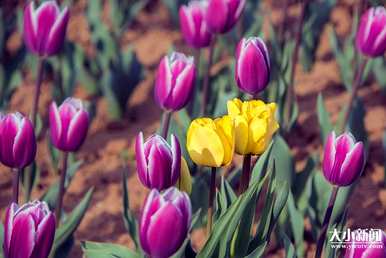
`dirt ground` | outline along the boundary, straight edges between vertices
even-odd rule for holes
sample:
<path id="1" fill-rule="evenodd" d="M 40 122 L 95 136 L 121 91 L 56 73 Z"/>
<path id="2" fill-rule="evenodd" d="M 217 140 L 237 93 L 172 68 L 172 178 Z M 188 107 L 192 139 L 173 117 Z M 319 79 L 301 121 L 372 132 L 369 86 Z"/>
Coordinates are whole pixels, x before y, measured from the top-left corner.
<path id="1" fill-rule="evenodd" d="M 73 209 L 86 191 L 91 187 L 95 187 L 92 203 L 75 235 L 77 242 L 70 257 L 81 257 L 79 241 L 88 240 L 118 243 L 129 246 L 133 245 L 125 230 L 122 218 L 121 176 L 123 170 L 128 169 L 130 175 L 128 180 L 131 208 L 138 214 L 147 192 L 137 178 L 133 151 L 134 137 L 141 130 L 148 136 L 158 128 L 161 111 L 153 101 L 153 91 L 154 70 L 160 59 L 168 50 L 172 44 L 182 45 L 183 41 L 177 29 L 172 28 L 167 11 L 162 5 L 157 4 L 148 10 L 141 12 L 135 24 L 124 36 L 123 44 L 132 44 L 140 61 L 146 68 L 146 77 L 136 89 L 128 104 L 128 113 L 124 121 L 118 123 L 107 123 L 106 102 L 102 99 L 98 100 L 96 116 L 93 120 L 88 138 L 77 156 L 85 161 L 74 178 L 65 197 L 64 206 L 67 211 Z M 333 11 L 330 24 L 324 28 L 321 43 L 317 51 L 317 62 L 310 73 L 305 73 L 299 64 L 296 70 L 296 92 L 300 108 L 299 125 L 294 129 L 289 143 L 298 163 L 298 167 L 302 166 L 308 153 L 322 151 L 315 108 L 318 93 L 322 92 L 328 109 L 334 120 L 348 97 L 339 77 L 339 70 L 330 48 L 328 34 L 329 26 L 334 26 L 340 36 L 348 35 L 351 25 L 352 1 L 341 1 Z M 366 129 L 369 135 L 369 158 L 365 172 L 349 202 L 349 225 L 356 227 L 386 228 L 386 189 L 381 187 L 384 181 L 382 137 L 386 127 L 386 96 L 375 83 L 367 83 L 360 90 L 359 94 L 365 102 L 366 114 Z M 80 1 L 73 9 L 68 35 L 70 40 L 79 42 L 86 47 L 90 44 L 86 18 L 81 14 L 86 1 Z M 52 173 L 53 165 L 48 158 L 46 141 L 44 138 L 39 145 L 37 159 L 42 171 L 41 181 L 32 196 L 38 198 L 57 177 Z M 30 108 L 34 83 L 28 75 L 22 85 L 13 96 L 10 109 L 27 112 Z M 0 166 L 0 196 L 1 218 L 4 219 L 4 211 L 11 198 L 11 173 L 5 168 Z M 40 103 L 40 110 L 44 118 L 50 99 L 50 93 L 53 86 L 50 81 L 45 81 L 43 88 L 43 96 Z M 280 5 L 273 6 L 269 1 L 263 1 L 263 8 L 271 8 L 273 22 L 280 22 L 282 18 Z M 195 246 L 201 246 L 205 239 L 203 230 L 196 230 L 192 237 Z M 128 164 L 123 164 L 120 154 L 129 148 L 130 160 Z M 299 11 L 298 5 L 293 5 L 289 10 L 290 17 L 296 18 Z M 88 97 L 80 88 L 75 95 L 84 98 Z M 279 251 L 269 257 L 281 257 L 283 253 Z"/>

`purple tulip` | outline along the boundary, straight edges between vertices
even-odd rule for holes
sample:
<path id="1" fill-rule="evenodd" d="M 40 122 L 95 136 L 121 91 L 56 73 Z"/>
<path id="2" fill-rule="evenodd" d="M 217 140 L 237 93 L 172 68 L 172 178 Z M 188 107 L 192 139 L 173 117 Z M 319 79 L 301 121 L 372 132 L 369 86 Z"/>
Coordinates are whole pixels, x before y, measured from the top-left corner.
<path id="1" fill-rule="evenodd" d="M 372 57 L 382 56 L 386 49 L 386 9 L 381 6 L 371 8 L 366 12 L 362 16 L 360 22 L 358 31 L 356 37 L 356 44 L 359 51 L 363 54 Z"/>
<path id="2" fill-rule="evenodd" d="M 323 172 L 326 179 L 332 184 L 340 186 L 347 186 L 353 183 L 360 175 L 364 166 L 365 161 L 364 156 L 364 147 L 362 142 L 355 143 L 355 140 L 352 135 L 345 133 L 336 138 L 335 132 L 331 132 L 328 136 L 324 150 L 323 167 Z"/>
<path id="3" fill-rule="evenodd" d="M 54 146 L 59 149 L 66 152 L 73 152 L 78 150 L 83 143 L 86 137 L 89 125 L 89 116 L 81 101 L 81 100 L 73 98 L 67 98 L 58 109 L 56 102 L 51 103 L 49 113 L 50 129 L 51 139 Z"/>
<path id="4" fill-rule="evenodd" d="M 243 11 L 245 6 L 246 0 L 209 0 L 207 15 L 206 19 L 210 30 L 215 33 L 226 33 L 232 29 L 239 19 Z"/>
<path id="5" fill-rule="evenodd" d="M 6 258 L 47 258 L 51 250 L 55 233 L 55 217 L 50 211 L 46 203 L 38 201 L 34 201 L 25 204 L 20 207 L 15 203 L 11 204 L 6 213 L 4 227 L 4 237 L 3 250 Z"/>
<path id="6" fill-rule="evenodd" d="M 212 39 L 212 35 L 208 28 L 205 18 L 207 10 L 208 4 L 208 0 L 203 0 L 199 1 L 195 0 L 188 3 L 188 5 L 184 5 L 180 8 L 179 13 L 181 30 L 185 40 L 188 44 L 195 48 L 201 48 L 208 47 L 210 44 Z"/>
<path id="7" fill-rule="evenodd" d="M 353 240 L 351 241 L 350 248 L 347 248 L 345 254 L 344 258 L 382 258 L 386 257 L 386 236 L 385 232 L 382 232 L 381 239 L 374 239 L 367 241 L 357 241 Z"/>
<path id="8" fill-rule="evenodd" d="M 185 106 L 190 99 L 194 85 L 196 73 L 194 61 L 193 57 L 186 57 L 183 53 L 174 52 L 169 56 L 165 56 L 159 64 L 155 85 L 155 97 L 160 106 L 165 109 L 175 111 L 179 110 Z"/>
<path id="9" fill-rule="evenodd" d="M 64 42 L 69 16 L 69 11 L 66 6 L 61 12 L 56 2 L 57 1 L 47 1 L 43 3 L 35 10 L 34 3 L 32 0 L 26 7 L 24 11 L 24 41 L 30 51 L 40 56 L 49 56 L 57 54 L 60 50 Z"/>
<path id="10" fill-rule="evenodd" d="M 9 167 L 14 168 L 23 168 L 27 166 L 32 163 L 35 158 L 36 152 L 36 140 L 33 126 L 30 120 L 19 113 L 12 113 L 14 114 L 2 115 L 0 113 L 0 159 L 2 163 Z"/>
<path id="11" fill-rule="evenodd" d="M 257 37 L 251 37 L 247 39 L 245 37 L 239 42 L 236 53 L 236 59 L 235 78 L 240 89 L 245 92 L 254 95 L 264 90 L 267 86 L 269 82 L 270 76 L 270 64 L 268 51 L 266 46 L 262 39 Z"/>
<path id="12" fill-rule="evenodd" d="M 191 222 L 191 203 L 187 194 L 178 190 L 177 188 L 173 187 L 160 194 L 155 188 L 150 192 L 146 200 L 143 208 L 139 226 L 140 230 L 140 240 L 142 248 L 151 258 L 168 258 L 180 248 L 187 236 Z"/>
<path id="13" fill-rule="evenodd" d="M 141 182 L 150 189 L 156 188 L 161 191 L 175 185 L 180 175 L 181 165 L 181 150 L 178 138 L 171 134 L 171 147 L 160 135 L 153 135 L 144 143 L 143 133 L 141 131 L 136 138 L 136 157 L 138 176 Z"/>

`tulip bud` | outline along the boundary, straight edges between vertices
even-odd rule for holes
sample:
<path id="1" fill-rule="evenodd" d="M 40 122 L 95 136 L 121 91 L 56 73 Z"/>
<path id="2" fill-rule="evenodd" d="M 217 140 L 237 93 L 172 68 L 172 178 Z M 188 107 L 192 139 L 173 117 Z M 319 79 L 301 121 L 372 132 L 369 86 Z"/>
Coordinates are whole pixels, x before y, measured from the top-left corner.
<path id="1" fill-rule="evenodd" d="M 86 137 L 88 129 L 89 123 L 89 117 L 88 113 L 83 106 L 81 100 L 73 98 L 67 98 L 58 109 L 56 102 L 51 103 L 49 113 L 50 129 L 51 139 L 54 146 L 59 149 L 66 152 L 73 152 L 78 150 L 83 143 Z"/>
<path id="2" fill-rule="evenodd" d="M 367 241 L 355 241 L 351 235 L 352 240 L 350 244 L 346 250 L 344 258 L 382 258 L 386 257 L 386 236 L 385 232 L 382 232 L 381 239 L 370 239 Z M 355 231 L 351 234 L 355 236 L 357 234 L 352 234 L 358 232 L 356 231 Z M 375 231 L 371 233 L 377 233 L 380 231 Z M 370 237 L 370 234 L 370 232 L 366 235 Z M 375 237 L 377 235 L 372 235 L 371 237 Z M 371 231 L 371 229 L 368 231 L 367 232 Z"/>
<path id="3" fill-rule="evenodd" d="M 69 16 L 69 11 L 66 6 L 61 12 L 56 2 L 57 1 L 47 1 L 43 3 L 35 10 L 34 3 L 32 0 L 24 10 L 24 19 L 23 23 L 24 29 L 24 41 L 30 51 L 40 56 L 49 56 L 57 54 L 61 49 L 64 42 Z"/>
<path id="4" fill-rule="evenodd" d="M 31 164 L 35 158 L 36 152 L 36 140 L 33 126 L 30 120 L 19 113 L 12 113 L 14 114 L 2 115 L 0 113 L 0 159 L 3 164 L 9 167 L 13 168 L 17 168 L 21 169 Z"/>
<path id="5" fill-rule="evenodd" d="M 34 201 L 25 204 L 20 207 L 15 203 L 11 204 L 6 213 L 4 227 L 4 237 L 3 250 L 6 258 L 47 258 L 51 250 L 55 233 L 55 217 L 50 211 L 46 203 L 38 201 Z"/>
<path id="6" fill-rule="evenodd" d="M 355 143 L 355 140 L 352 135 L 345 133 L 336 138 L 335 132 L 331 132 L 328 136 L 324 150 L 323 167 L 323 172 L 326 179 L 332 184 L 339 186 L 347 186 L 353 183 L 360 175 L 364 166 L 365 161 L 364 156 L 364 147 L 362 142 Z"/>
<path id="7" fill-rule="evenodd" d="M 178 138 L 171 134 L 171 147 L 160 135 L 153 135 L 144 143 L 143 133 L 141 131 L 136 138 L 136 157 L 138 176 L 143 185 L 144 185 L 150 189 L 154 189 L 163 190 L 175 185 L 180 175 L 181 165 L 181 150 Z"/>
<path id="8" fill-rule="evenodd" d="M 358 31 L 356 37 L 356 45 L 359 51 L 363 54 L 372 57 L 382 56 L 386 49 L 386 9 L 381 6 L 371 8 L 362 15 L 360 22 Z"/>
<path id="9" fill-rule="evenodd" d="M 195 80 L 195 72 L 194 57 L 186 57 L 183 53 L 174 52 L 169 56 L 165 56 L 159 64 L 155 85 L 155 96 L 156 100 L 161 107 L 168 110 L 176 111 L 182 109 L 188 102 L 192 93 Z"/>
<path id="10" fill-rule="evenodd" d="M 143 208 L 139 226 L 140 234 L 140 241 L 142 248 L 150 257 L 167 258 L 171 256 L 180 248 L 187 236 L 191 222 L 191 203 L 187 194 L 179 191 L 175 187 L 171 187 L 161 194 L 155 189 L 150 192 L 146 200 Z"/>
<path id="11" fill-rule="evenodd" d="M 208 28 L 205 18 L 207 10 L 208 4 L 207 0 L 200 0 L 202 1 L 192 0 L 188 5 L 184 5 L 180 8 L 179 13 L 181 30 L 185 40 L 188 44 L 195 48 L 199 48 L 208 47 L 210 44 L 212 39 L 212 35 Z"/>
<path id="12" fill-rule="evenodd" d="M 215 33 L 226 33 L 232 29 L 239 19 L 243 11 L 245 6 L 246 0 L 209 0 L 209 4 L 208 6 L 206 19 L 208 24 L 209 30 Z"/>
<path id="13" fill-rule="evenodd" d="M 224 117 L 213 120 L 209 118 L 200 118 L 193 120 L 189 127 L 187 134 L 187 149 L 192 160 L 198 165 L 212 167 L 220 167 L 229 164 L 233 157 L 235 139 L 234 130 L 234 124 L 230 116 L 224 116 Z"/>
<path id="14" fill-rule="evenodd" d="M 235 78 L 237 82 L 238 87 L 243 91 L 252 95 L 254 95 L 264 90 L 267 86 L 269 82 L 270 76 L 270 64 L 268 52 L 267 48 L 265 44 L 261 38 L 255 37 L 251 37 L 247 39 L 245 37 L 239 42 L 236 53 L 236 57 Z"/>
<path id="15" fill-rule="evenodd" d="M 235 152 L 241 155 L 259 155 L 263 153 L 269 145 L 272 139 L 273 134 L 278 130 L 279 126 L 277 121 L 275 118 L 276 104 L 272 103 L 266 104 L 262 101 L 258 100 L 254 100 L 242 102 L 240 99 L 229 100 L 227 104 L 229 116 L 233 118 L 235 125 Z"/>

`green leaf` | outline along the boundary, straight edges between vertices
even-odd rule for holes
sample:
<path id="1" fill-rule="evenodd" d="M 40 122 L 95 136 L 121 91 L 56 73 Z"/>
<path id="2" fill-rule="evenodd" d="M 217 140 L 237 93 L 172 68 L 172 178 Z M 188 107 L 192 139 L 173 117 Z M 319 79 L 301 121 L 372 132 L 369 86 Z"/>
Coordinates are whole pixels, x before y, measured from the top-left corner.
<path id="1" fill-rule="evenodd" d="M 291 186 L 295 176 L 294 161 L 289 148 L 287 144 L 283 138 L 279 135 L 276 135 L 273 146 L 272 153 L 273 156 L 275 160 L 276 170 L 276 175 L 278 180 L 283 181 L 287 181 Z"/>
<path id="2" fill-rule="evenodd" d="M 303 215 L 296 207 L 292 193 L 290 193 L 288 197 L 288 201 L 287 206 L 289 215 L 290 225 L 293 236 L 295 240 L 295 247 L 297 256 L 302 257 L 303 257 L 304 253 L 304 243 L 303 239 L 304 233 L 304 217 Z"/>
<path id="3" fill-rule="evenodd" d="M 285 250 L 286 256 L 284 257 L 289 258 L 296 258 L 297 256 L 295 250 L 295 248 L 288 236 L 283 232 L 282 234 L 281 232 L 281 238 L 283 239 Z"/>
<path id="4" fill-rule="evenodd" d="M 208 240 L 200 252 L 197 256 L 197 258 L 204 258 L 211 257 L 220 243 L 228 242 L 231 240 L 233 233 L 238 225 L 240 221 L 241 217 L 245 211 L 249 203 L 254 200 L 254 196 L 260 191 L 265 181 L 266 177 L 264 177 L 263 180 L 253 183 L 244 194 L 242 194 L 218 220 L 214 224 L 212 233 L 210 235 Z"/>
<path id="5" fill-rule="evenodd" d="M 2 223 L 0 221 L 0 243 L 3 243 L 4 241 L 4 227 Z M 3 258 L 3 248 L 0 248 L 0 258 Z"/>
<path id="6" fill-rule="evenodd" d="M 75 231 L 79 225 L 82 219 L 85 214 L 88 207 L 90 203 L 93 192 L 93 188 L 91 188 L 85 195 L 82 200 L 71 213 L 67 218 L 65 222 L 56 230 L 53 248 L 51 252 L 56 252 L 56 251 Z"/>
<path id="7" fill-rule="evenodd" d="M 107 243 L 100 243 L 87 241 L 81 243 L 81 247 L 84 254 L 86 258 L 142 258 L 143 256 L 138 254 L 123 246 L 115 244 Z"/>
<path id="8" fill-rule="evenodd" d="M 123 178 L 122 177 L 123 195 L 123 216 L 125 227 L 133 240 L 137 250 L 138 250 L 139 246 L 138 226 L 137 221 L 135 217 L 132 213 L 130 209 L 129 200 L 129 196 L 127 182 L 127 171 L 128 170 L 124 169 L 122 174 Z"/>
<path id="9" fill-rule="evenodd" d="M 271 158 L 272 148 L 275 140 L 272 140 L 272 141 L 268 147 L 263 154 L 259 157 L 254 167 L 253 168 L 250 183 L 250 185 L 254 183 L 253 182 L 259 181 L 266 175 L 264 174 L 267 170 L 267 168 Z"/>
<path id="10" fill-rule="evenodd" d="M 333 127 L 331 121 L 329 117 L 329 114 L 326 109 L 324 104 L 323 97 L 321 93 L 318 94 L 317 103 L 317 111 L 319 124 L 321 136 L 324 143 L 325 142 L 329 133 L 333 130 Z"/>

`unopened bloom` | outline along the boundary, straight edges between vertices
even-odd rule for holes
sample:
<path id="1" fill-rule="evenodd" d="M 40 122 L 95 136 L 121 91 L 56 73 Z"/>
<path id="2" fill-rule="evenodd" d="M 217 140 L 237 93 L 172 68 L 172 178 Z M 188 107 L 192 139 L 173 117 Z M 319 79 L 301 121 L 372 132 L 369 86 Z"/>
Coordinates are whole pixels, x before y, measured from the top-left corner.
<path id="1" fill-rule="evenodd" d="M 143 135 L 141 131 L 136 138 L 136 144 L 135 148 L 136 152 L 136 159 L 138 176 L 143 185 L 151 189 L 163 190 L 172 186 L 175 185 L 180 175 L 181 165 L 181 150 L 178 138 L 171 134 L 171 147 L 160 135 L 152 135 L 145 143 Z"/>
<path id="2" fill-rule="evenodd" d="M 191 203 L 187 194 L 178 190 L 177 188 L 173 187 L 160 194 L 155 188 L 150 192 L 146 200 L 143 208 L 139 226 L 140 234 L 140 241 L 142 248 L 150 257 L 167 258 L 171 256 L 180 248 L 187 236 L 191 223 Z"/>
<path id="3" fill-rule="evenodd" d="M 228 100 L 227 107 L 229 116 L 233 118 L 235 126 L 235 152 L 242 155 L 250 154 L 253 155 L 259 155 L 263 153 L 269 145 L 272 139 L 272 137 L 279 127 L 278 123 L 275 118 L 276 104 L 274 103 L 265 104 L 263 101 L 257 100 L 246 101 L 244 102 L 238 99 Z"/>
<path id="4" fill-rule="evenodd" d="M 372 57 L 382 56 L 386 49 L 386 9 L 381 6 L 373 7 L 366 11 L 362 16 L 360 22 L 358 31 L 356 37 L 356 45 L 358 49 L 363 54 Z"/>
<path id="5" fill-rule="evenodd" d="M 4 227 L 4 237 L 3 250 L 6 258 L 47 258 L 51 250 L 55 234 L 55 217 L 50 211 L 46 203 L 38 201 L 34 201 L 25 204 L 20 207 L 15 203 L 12 203 L 9 207 L 6 213 Z"/>
<path id="6" fill-rule="evenodd" d="M 239 19 L 244 9 L 247 0 L 209 0 L 209 3 L 206 15 L 206 19 L 210 30 L 215 33 L 226 33 L 232 29 Z"/>
<path id="7" fill-rule="evenodd" d="M 364 232 L 361 233 L 368 237 L 365 241 L 361 240 L 356 240 L 355 237 L 361 231 L 357 230 L 351 233 L 352 234 L 351 238 L 352 240 L 350 244 L 346 250 L 344 258 L 382 258 L 386 257 L 386 234 L 380 230 L 369 229 Z"/>
<path id="8" fill-rule="evenodd" d="M 348 133 L 344 133 L 338 137 L 336 137 L 335 132 L 331 132 L 328 136 L 324 149 L 323 166 L 323 172 L 325 177 L 331 184 L 341 186 L 347 186 L 353 183 L 360 175 L 364 166 L 365 161 L 364 154 L 364 147 L 362 142 L 355 143 L 355 140 L 352 135 Z"/>
<path id="9" fill-rule="evenodd" d="M 195 69 L 194 58 L 192 57 L 188 57 L 181 53 L 174 52 L 169 56 L 165 56 L 160 63 L 157 72 L 155 86 L 155 94 L 156 100 L 161 107 L 167 110 L 177 111 L 183 108 L 187 104 L 190 99 L 194 85 L 196 73 Z"/>
<path id="10" fill-rule="evenodd" d="M 83 143 L 86 137 L 89 125 L 89 117 L 88 113 L 84 107 L 81 100 L 74 98 L 68 98 L 58 107 L 56 103 L 54 102 L 51 104 L 49 112 L 50 130 L 51 139 L 54 146 L 60 150 L 67 152 L 73 152 L 78 150 Z"/>
<path id="11" fill-rule="evenodd" d="M 268 51 L 266 46 L 264 42 L 261 38 L 255 37 L 248 38 L 243 38 L 239 43 L 236 52 L 236 58 L 235 77 L 238 87 L 243 91 L 250 94 L 254 95 L 264 90 L 267 86 L 269 82 L 270 78 L 270 64 Z"/>
<path id="12" fill-rule="evenodd" d="M 188 5 L 184 5 L 180 7 L 179 13 L 181 30 L 185 40 L 188 44 L 195 48 L 201 48 L 206 47 L 210 45 L 212 39 L 212 35 L 208 28 L 208 26 L 205 18 L 207 10 L 208 4 L 208 0 L 192 0 Z"/>
<path id="13" fill-rule="evenodd" d="M 23 23 L 24 29 L 24 41 L 30 51 L 40 56 L 49 56 L 57 54 L 61 49 L 64 42 L 69 16 L 69 11 L 66 6 L 61 12 L 56 2 L 57 1 L 47 1 L 43 3 L 35 10 L 34 3 L 32 0 L 24 10 L 24 19 Z"/>
<path id="14" fill-rule="evenodd" d="M 0 159 L 3 164 L 9 167 L 14 168 L 23 168 L 31 164 L 35 158 L 36 152 L 36 140 L 33 126 L 30 120 L 19 113 L 12 113 L 14 114 L 2 115 L 0 113 Z"/>
<path id="15" fill-rule="evenodd" d="M 187 149 L 192 160 L 199 165 L 211 167 L 220 167 L 229 164 L 233 157 L 235 139 L 234 130 L 234 125 L 231 117 L 227 116 L 222 116 L 224 117 L 213 120 L 209 118 L 200 118 L 193 120 L 189 127 L 187 134 Z"/>

